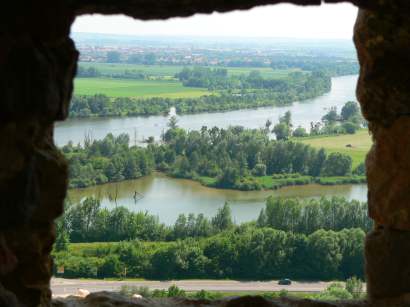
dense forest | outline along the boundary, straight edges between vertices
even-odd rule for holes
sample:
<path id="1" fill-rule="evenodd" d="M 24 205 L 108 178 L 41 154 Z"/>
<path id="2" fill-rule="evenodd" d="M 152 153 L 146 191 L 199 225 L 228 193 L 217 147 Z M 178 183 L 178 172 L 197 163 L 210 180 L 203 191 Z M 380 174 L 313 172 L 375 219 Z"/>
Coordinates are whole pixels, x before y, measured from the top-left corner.
<path id="1" fill-rule="evenodd" d="M 231 81 L 222 82 L 218 77 L 214 80 L 208 77 L 215 77 L 216 71 L 224 71 L 221 69 L 198 69 L 201 73 L 200 81 L 204 87 L 220 87 L 225 90 L 210 95 L 206 95 L 196 98 L 180 98 L 176 99 L 155 97 L 151 98 L 110 98 L 101 94 L 89 96 L 73 96 L 70 106 L 70 117 L 126 116 L 149 115 L 166 114 L 171 107 L 175 107 L 178 114 L 222 111 L 267 106 L 277 106 L 286 105 L 296 101 L 316 97 L 330 91 L 331 81 L 329 76 L 320 72 L 310 74 L 296 73 L 291 74 L 289 78 L 283 80 L 267 79 L 262 78 L 258 73 L 251 73 L 246 77 L 236 77 L 236 81 L 244 79 L 243 83 L 244 87 L 233 85 L 235 90 L 233 93 L 228 85 Z M 190 78 L 187 85 L 194 81 Z M 252 85 L 258 88 L 247 88 Z M 226 80 L 232 80 L 226 76 Z"/>
<path id="2" fill-rule="evenodd" d="M 287 277 L 302 279 L 343 279 L 353 276 L 363 276 L 363 245 L 365 232 L 370 229 L 370 222 L 366 214 L 366 204 L 338 198 L 304 201 L 293 199 L 280 199 L 270 198 L 257 221 L 236 226 L 232 220 L 229 204 L 225 204 L 211 220 L 201 215 L 181 215 L 173 226 L 166 226 L 158 222 L 157 218 L 144 213 L 133 213 L 122 207 L 118 207 L 112 210 L 102 209 L 96 199 L 87 199 L 82 203 L 68 206 L 65 214 L 58 222 L 57 241 L 54 253 L 56 266 L 65 266 L 64 277 L 121 277 L 126 266 L 128 277 L 137 277 L 167 279 L 192 278 L 218 278 L 267 279 Z M 99 241 L 122 242 L 91 245 L 81 252 L 69 251 L 70 241 L 75 242 L 92 242 Z"/>
<path id="3" fill-rule="evenodd" d="M 163 134 L 161 143 L 155 144 L 151 138 L 147 147 L 129 146 L 129 135 L 124 134 L 114 137 L 111 133 L 103 139 L 94 141 L 86 140 L 83 146 L 70 143 L 61 148 L 70 164 L 70 187 L 75 188 L 136 178 L 149 174 L 155 170 L 162 171 L 173 177 L 195 179 L 208 186 L 244 190 L 252 190 L 269 189 L 291 184 L 304 184 L 312 182 L 321 177 L 348 177 L 354 182 L 362 182 L 364 171 L 362 166 L 352 171 L 352 160 L 350 156 L 339 153 L 327 153 L 322 149 L 318 150 L 302 143 L 286 140 L 273 140 L 269 138 L 270 129 L 248 129 L 238 126 L 225 129 L 204 127 L 199 131 L 187 131 L 178 127 L 175 118 L 171 118 L 168 130 Z"/>

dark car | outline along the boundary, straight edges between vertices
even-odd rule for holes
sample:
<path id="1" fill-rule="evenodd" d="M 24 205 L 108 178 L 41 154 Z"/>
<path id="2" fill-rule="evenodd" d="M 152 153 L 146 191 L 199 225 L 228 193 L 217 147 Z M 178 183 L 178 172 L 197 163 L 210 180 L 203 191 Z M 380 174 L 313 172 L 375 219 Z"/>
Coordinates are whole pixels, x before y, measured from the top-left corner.
<path id="1" fill-rule="evenodd" d="M 290 279 L 284 278 L 286 279 L 280 279 L 278 282 L 279 285 L 291 285 L 292 281 Z"/>

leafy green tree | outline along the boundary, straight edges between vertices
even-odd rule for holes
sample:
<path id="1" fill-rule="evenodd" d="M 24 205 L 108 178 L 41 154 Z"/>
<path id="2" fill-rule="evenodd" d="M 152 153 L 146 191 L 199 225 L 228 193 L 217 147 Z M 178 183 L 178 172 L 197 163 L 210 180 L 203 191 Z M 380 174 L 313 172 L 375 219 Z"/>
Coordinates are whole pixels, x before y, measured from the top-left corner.
<path id="1" fill-rule="evenodd" d="M 54 247 L 56 252 L 64 251 L 68 251 L 68 246 L 70 242 L 70 235 L 68 231 L 68 227 L 66 224 L 67 222 L 65 216 L 62 216 L 56 223 L 56 238 Z"/>
<path id="2" fill-rule="evenodd" d="M 281 117 L 280 116 L 279 122 L 282 123 L 286 124 L 287 126 L 291 128 L 292 126 L 292 121 L 291 123 L 292 119 L 291 121 L 292 118 L 291 113 L 292 112 L 288 111 Z"/>
<path id="3" fill-rule="evenodd" d="M 338 275 L 339 269 L 340 264 L 342 260 L 342 255 L 339 244 L 338 237 L 336 233 L 332 231 L 319 230 L 308 236 L 308 242 L 307 247 L 309 251 L 307 256 L 307 260 L 310 265 L 311 274 L 315 275 L 319 278 L 324 280 L 328 280 Z"/>
<path id="4" fill-rule="evenodd" d="M 273 133 L 275 133 L 277 141 L 278 140 L 288 140 L 291 134 L 291 130 L 289 126 L 285 123 L 279 123 L 275 125 L 273 129 Z"/>
<path id="5" fill-rule="evenodd" d="M 364 162 L 360 163 L 353 171 L 353 174 L 356 175 L 365 175 L 366 173 L 366 167 Z"/>
<path id="6" fill-rule="evenodd" d="M 222 208 L 218 209 L 217 213 L 212 220 L 212 224 L 214 228 L 219 230 L 220 231 L 229 229 L 233 226 L 231 210 L 229 205 L 226 201 Z"/>
<path id="7" fill-rule="evenodd" d="M 177 219 L 174 225 L 174 230 L 173 228 L 174 235 L 176 239 L 185 238 L 187 235 L 187 228 L 186 230 L 187 224 L 186 216 L 184 214 L 180 214 Z"/>
<path id="8" fill-rule="evenodd" d="M 326 159 L 327 161 L 327 156 L 325 151 L 322 147 L 314 158 L 313 156 L 313 158 L 312 165 L 309 172 L 310 175 L 316 177 L 320 175 L 324 166 Z"/>
<path id="9" fill-rule="evenodd" d="M 342 127 L 346 133 L 350 134 L 354 134 L 357 130 L 358 129 L 357 125 L 353 124 L 355 123 L 350 122 L 346 122 L 342 124 Z"/>
<path id="10" fill-rule="evenodd" d="M 357 102 L 352 101 L 348 101 L 342 108 L 341 112 L 341 116 L 343 121 L 347 121 L 352 118 L 355 117 L 360 114 L 359 106 L 358 106 Z"/>
<path id="11" fill-rule="evenodd" d="M 329 111 L 322 117 L 322 121 L 326 123 L 327 124 L 331 124 L 339 120 L 339 116 L 337 112 L 337 108 L 335 107 L 331 107 Z"/>
<path id="12" fill-rule="evenodd" d="M 178 122 L 177 117 L 175 116 L 171 116 L 169 119 L 168 124 L 167 122 L 167 126 L 169 127 L 169 129 L 173 130 L 171 129 L 175 129 L 179 126 L 177 124 Z"/>
<path id="13" fill-rule="evenodd" d="M 305 128 L 304 128 L 300 126 L 294 130 L 292 135 L 294 136 L 292 137 L 304 137 L 308 136 L 308 134 Z"/>
<path id="14" fill-rule="evenodd" d="M 329 154 L 323 166 L 322 174 L 325 176 L 344 176 L 349 175 L 351 174 L 352 166 L 352 158 L 348 155 L 336 152 Z"/>

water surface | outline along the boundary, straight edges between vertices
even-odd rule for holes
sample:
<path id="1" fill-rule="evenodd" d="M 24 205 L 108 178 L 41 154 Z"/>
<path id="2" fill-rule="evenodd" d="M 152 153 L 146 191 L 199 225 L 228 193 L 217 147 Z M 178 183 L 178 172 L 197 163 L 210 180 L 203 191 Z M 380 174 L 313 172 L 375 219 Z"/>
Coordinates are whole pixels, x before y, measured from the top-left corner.
<path id="1" fill-rule="evenodd" d="M 347 185 L 325 186 L 313 184 L 302 186 L 295 186 L 285 187 L 277 190 L 257 191 L 243 191 L 216 189 L 205 187 L 196 182 L 189 180 L 170 178 L 162 174 L 156 173 L 139 179 L 69 191 L 69 197 L 74 203 L 88 196 L 93 196 L 100 199 L 103 207 L 113 208 L 117 205 L 126 207 L 133 211 L 147 211 L 151 214 L 158 215 L 161 222 L 168 224 L 174 223 L 179 214 L 202 213 L 209 217 L 214 216 L 217 211 L 226 201 L 230 203 L 234 220 L 239 223 L 256 219 L 260 211 L 265 205 L 266 200 L 269 196 L 280 197 L 298 197 L 306 199 L 317 198 L 324 196 L 342 196 L 348 199 L 355 199 L 366 202 L 367 196 L 367 186 L 363 184 L 357 185 Z M 113 200 L 117 194 L 117 201 Z"/>
<path id="2" fill-rule="evenodd" d="M 199 130 L 202 126 L 226 128 L 232 125 L 240 125 L 249 128 L 258 128 L 263 127 L 268 118 L 275 124 L 278 120 L 279 116 L 283 115 L 288 110 L 292 112 L 292 121 L 295 127 L 300 126 L 310 129 L 310 123 L 320 121 L 322 117 L 330 107 L 335 106 L 340 110 L 345 103 L 350 100 L 356 100 L 355 95 L 355 91 L 357 80 L 357 75 L 332 78 L 332 88 L 330 92 L 316 98 L 293 103 L 292 105 L 283 107 L 267 107 L 255 109 L 247 109 L 234 111 L 211 113 L 190 114 L 178 116 L 178 125 L 188 130 Z M 55 131 L 55 143 L 60 146 L 66 144 L 71 140 L 76 144 L 83 141 L 86 135 L 90 136 L 94 139 L 100 139 L 104 137 L 109 133 L 116 135 L 123 133 L 129 134 L 133 143 L 136 139 L 138 143 L 145 138 L 153 135 L 158 141 L 162 132 L 167 129 L 168 116 L 150 116 L 146 117 L 99 118 L 75 119 L 70 119 L 63 122 L 57 123 Z"/>

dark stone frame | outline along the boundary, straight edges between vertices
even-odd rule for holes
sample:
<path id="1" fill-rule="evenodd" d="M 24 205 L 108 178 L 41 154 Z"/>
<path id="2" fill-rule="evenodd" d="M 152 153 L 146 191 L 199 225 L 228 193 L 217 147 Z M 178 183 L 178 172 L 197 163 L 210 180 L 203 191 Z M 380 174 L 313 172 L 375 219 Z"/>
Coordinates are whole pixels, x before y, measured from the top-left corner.
<path id="1" fill-rule="evenodd" d="M 52 265 L 50 254 L 55 237 L 54 221 L 62 212 L 67 186 L 67 164 L 53 143 L 53 122 L 67 118 L 78 54 L 69 36 L 70 28 L 76 16 L 95 13 L 108 14 L 123 14 L 143 20 L 190 16 L 195 13 L 223 12 L 285 2 L 301 5 L 319 5 L 323 3 L 351 2 L 360 8 L 354 38 L 361 68 L 357 94 L 364 115 L 369 122 L 374 144 L 366 159 L 369 190 L 369 216 L 375 220 L 375 230 L 367 235 L 365 252 L 367 281 L 369 300 L 361 302 L 314 303 L 306 300 L 263 301 L 259 298 L 245 298 L 234 300 L 209 302 L 209 306 L 344 306 L 410 306 L 410 260 L 407 256 L 410 249 L 410 159 L 410 92 L 410 0 L 286 0 L 116 0 L 16 0 L 2 4 L 0 14 L 1 32 L 0 59 L 0 143 L 0 190 L 4 196 L 0 203 L 0 235 L 17 257 L 18 263 L 14 271 L 0 275 L 0 306 L 47 306 L 51 304 L 51 292 L 49 287 Z M 96 306 L 104 301 L 111 304 L 122 301 L 123 306 L 128 306 L 124 299 L 108 294 L 91 294 L 83 303 Z M 171 305 L 192 304 L 197 305 L 201 302 L 170 301 L 165 304 Z M 156 305 L 154 301 L 141 302 L 144 305 Z M 56 305 L 68 303 L 54 301 Z"/>

